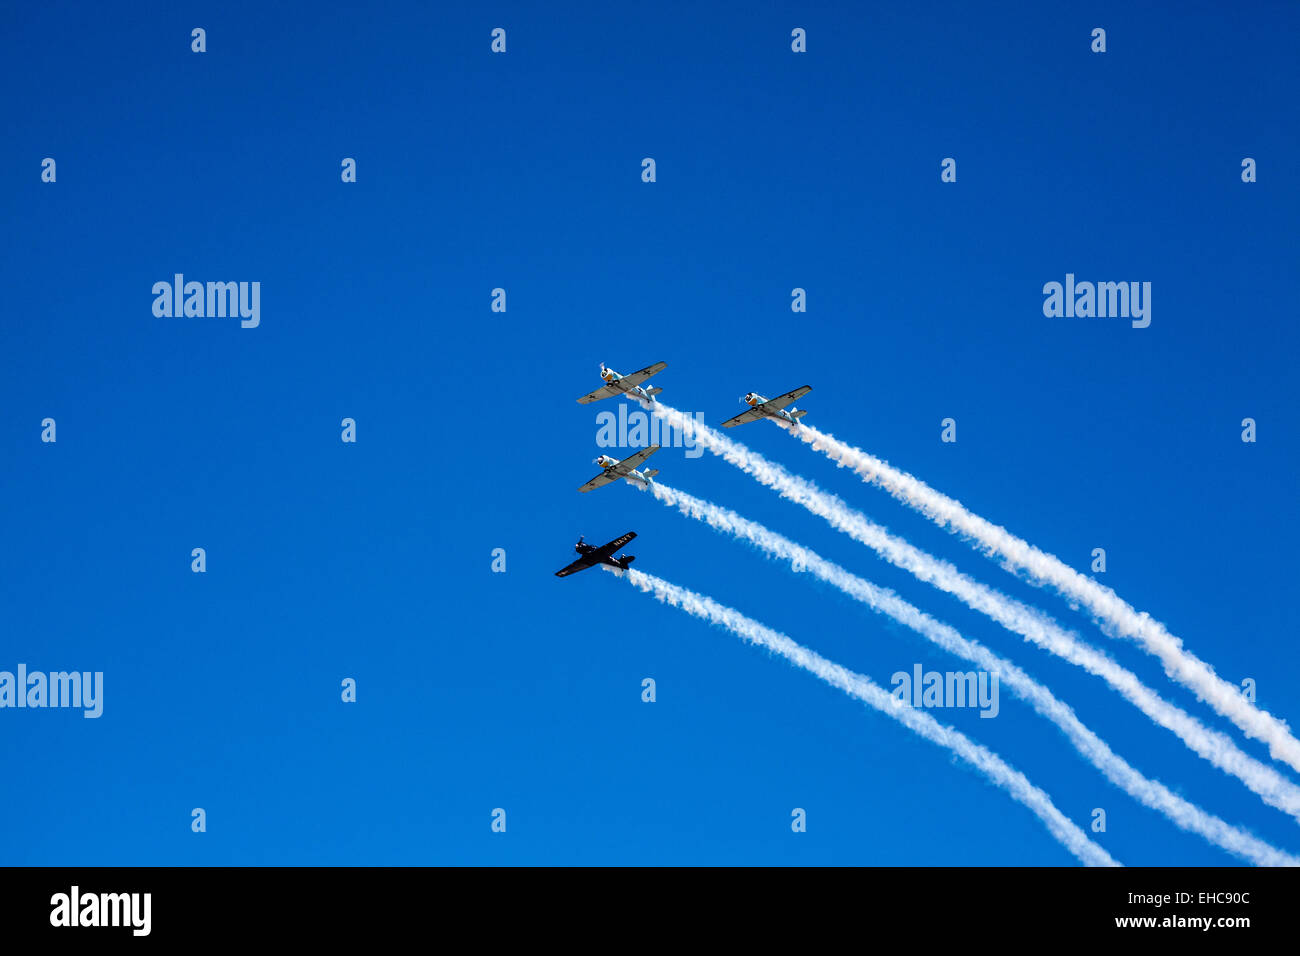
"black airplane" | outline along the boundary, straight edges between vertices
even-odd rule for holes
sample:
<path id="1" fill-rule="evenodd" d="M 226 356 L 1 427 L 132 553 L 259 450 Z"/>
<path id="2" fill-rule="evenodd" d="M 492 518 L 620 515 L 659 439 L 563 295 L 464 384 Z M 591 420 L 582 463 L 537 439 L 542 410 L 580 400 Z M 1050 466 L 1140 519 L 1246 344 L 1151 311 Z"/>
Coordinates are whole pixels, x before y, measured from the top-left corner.
<path id="1" fill-rule="evenodd" d="M 637 536 L 635 532 L 629 532 L 600 547 L 585 544 L 581 535 L 574 549 L 581 557 L 560 571 L 555 572 L 556 576 L 563 577 L 602 563 L 625 570 L 636 557 L 629 555 L 619 555 L 617 559 L 612 557 L 613 552 Z"/>

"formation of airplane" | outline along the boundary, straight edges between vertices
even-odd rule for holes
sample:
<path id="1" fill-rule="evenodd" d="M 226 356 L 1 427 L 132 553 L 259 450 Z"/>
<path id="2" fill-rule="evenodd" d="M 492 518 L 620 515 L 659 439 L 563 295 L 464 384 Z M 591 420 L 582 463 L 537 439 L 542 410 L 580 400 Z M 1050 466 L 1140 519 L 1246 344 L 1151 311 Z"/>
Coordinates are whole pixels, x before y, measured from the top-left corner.
<path id="1" fill-rule="evenodd" d="M 661 445 L 652 445 L 633 454 L 621 461 L 605 455 L 600 456 L 592 462 L 601 466 L 604 471 L 580 487 L 578 491 L 584 493 L 616 481 L 621 478 L 647 485 L 652 484 L 653 477 L 659 473 L 657 469 L 647 469 L 643 472 L 636 470 L 638 466 L 660 449 Z"/>
<path id="2" fill-rule="evenodd" d="M 662 388 L 654 387 L 644 388 L 641 384 L 667 367 L 665 362 L 660 362 L 624 376 L 605 366 L 603 361 L 600 365 L 600 375 L 606 384 L 599 388 L 576 400 L 580 403 L 586 404 L 619 394 L 624 394 L 647 401 L 655 401 L 654 396 L 662 392 Z"/>
<path id="3" fill-rule="evenodd" d="M 609 368 L 602 362 L 600 366 L 600 376 L 604 383 L 601 387 L 577 399 L 579 403 L 586 404 L 618 395 L 623 395 L 651 403 L 663 389 L 643 384 L 667 367 L 665 362 L 659 362 L 624 376 Z M 747 393 L 741 400 L 749 408 L 720 424 L 723 428 L 730 428 L 766 417 L 797 427 L 807 410 L 794 408 L 793 403 L 811 391 L 811 387 L 806 385 L 771 399 L 754 392 Z M 602 454 L 592 462 L 601 465 L 602 472 L 581 486 L 578 491 L 584 493 L 622 479 L 650 486 L 658 469 L 637 470 L 648 458 L 660 449 L 661 445 L 652 445 L 620 460 Z M 620 554 L 616 559 L 612 553 L 637 536 L 635 532 L 629 532 L 601 546 L 587 545 L 581 535 L 574 549 L 581 557 L 556 573 L 556 577 L 563 577 L 602 563 L 626 571 L 635 556 Z"/>
<path id="4" fill-rule="evenodd" d="M 801 418 L 806 414 L 806 410 L 797 409 L 785 410 L 794 402 L 812 390 L 810 386 L 805 385 L 770 400 L 755 392 L 749 392 L 740 399 L 751 408 L 721 423 L 721 427 L 730 428 L 766 417 L 782 420 L 797 427 Z"/>
<path id="5" fill-rule="evenodd" d="M 584 543 L 584 537 L 580 536 L 573 549 L 581 556 L 577 560 L 555 573 L 556 577 L 563 577 L 593 567 L 597 564 L 602 563 L 626 570 L 636 556 L 621 554 L 615 559 L 612 553 L 637 536 L 635 532 L 629 532 L 601 546 L 593 546 Z"/>

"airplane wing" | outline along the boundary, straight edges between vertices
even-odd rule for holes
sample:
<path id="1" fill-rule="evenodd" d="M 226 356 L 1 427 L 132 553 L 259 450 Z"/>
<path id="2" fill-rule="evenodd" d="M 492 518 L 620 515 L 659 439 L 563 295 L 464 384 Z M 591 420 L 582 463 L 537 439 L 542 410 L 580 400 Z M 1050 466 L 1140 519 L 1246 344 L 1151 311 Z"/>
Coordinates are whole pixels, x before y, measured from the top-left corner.
<path id="1" fill-rule="evenodd" d="M 607 469 L 587 482 L 577 490 L 580 492 L 585 493 L 618 480 L 621 476 L 617 474 L 613 473 L 613 469 Z"/>
<path id="2" fill-rule="evenodd" d="M 667 367 L 665 362 L 658 362 L 650 366 L 622 377 L 619 382 L 619 385 L 629 388 L 639 385 Z"/>
<path id="3" fill-rule="evenodd" d="M 610 556 L 629 541 L 636 537 L 636 532 L 629 532 L 619 537 L 608 543 L 597 548 L 593 551 L 588 553 L 587 557 L 596 560 Z"/>
<path id="4" fill-rule="evenodd" d="M 617 464 L 611 467 L 619 478 L 628 474 L 635 469 L 657 451 L 662 446 L 652 445 L 625 458 Z"/>
<path id="5" fill-rule="evenodd" d="M 595 390 L 584 396 L 577 399 L 577 402 L 586 404 L 619 394 L 621 390 L 611 385 L 606 385 Z"/>
<path id="6" fill-rule="evenodd" d="M 794 390 L 772 399 L 764 403 L 764 407 L 770 409 L 783 409 L 811 391 L 811 386 L 803 386 Z"/>
<path id="7" fill-rule="evenodd" d="M 555 576 L 559 577 L 563 577 L 588 568 L 593 566 L 594 562 L 590 561 L 587 555 L 585 555 L 559 571 L 555 572 Z"/>
<path id="8" fill-rule="evenodd" d="M 728 428 L 734 427 L 742 424 L 752 422 L 764 417 L 762 412 L 756 409 L 751 408 L 722 423 L 721 427 Z"/>

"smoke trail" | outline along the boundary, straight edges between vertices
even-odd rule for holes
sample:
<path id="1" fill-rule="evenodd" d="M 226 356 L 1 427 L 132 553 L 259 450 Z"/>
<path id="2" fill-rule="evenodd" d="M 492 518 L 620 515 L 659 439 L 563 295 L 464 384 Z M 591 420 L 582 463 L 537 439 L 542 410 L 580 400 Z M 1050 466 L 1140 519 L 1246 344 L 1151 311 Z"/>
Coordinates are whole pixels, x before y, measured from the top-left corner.
<path id="1" fill-rule="evenodd" d="M 989 749 L 974 742 L 953 728 L 943 725 L 924 712 L 913 709 L 866 678 L 824 658 L 786 636 L 772 630 L 711 599 L 637 570 L 618 571 L 605 567 L 614 574 L 626 577 L 630 583 L 661 601 L 724 628 L 747 641 L 770 650 L 897 721 L 932 742 L 947 748 L 1036 814 L 1062 846 L 1087 865 L 1119 866 L 1118 862 L 1059 811 L 1046 794 Z"/>
<path id="2" fill-rule="evenodd" d="M 839 464 L 855 471 L 867 482 L 878 484 L 899 500 L 920 511 L 935 523 L 977 543 L 987 554 L 1001 558 L 1008 569 L 1024 571 L 1034 583 L 1049 585 L 1065 598 L 1088 608 L 1104 632 L 1133 640 L 1162 661 L 1167 676 L 1191 689 L 1199 698 L 1247 734 L 1268 744 L 1272 756 L 1300 771 L 1300 743 L 1290 733 L 1288 724 L 1247 700 L 1237 687 L 1217 676 L 1212 667 L 1184 648 L 1181 639 L 1169 633 L 1161 623 L 1132 607 L 1109 588 L 1084 575 L 1004 529 L 969 511 L 959 502 L 940 493 L 918 479 L 861 450 L 805 425 L 789 430 Z"/>
<path id="3" fill-rule="evenodd" d="M 1149 780 L 1112 751 L 1108 745 L 1077 718 L 1072 709 L 1013 663 L 994 654 L 979 642 L 963 637 L 952 627 L 937 621 L 890 591 L 858 577 L 804 547 L 723 507 L 658 483 L 651 490 L 660 501 L 737 538 L 748 541 L 772 557 L 790 561 L 794 568 L 807 571 L 858 601 L 916 631 L 932 643 L 992 673 L 1043 716 L 1057 724 L 1081 754 L 1098 768 L 1109 780 L 1143 804 L 1163 814 L 1182 829 L 1198 834 L 1226 851 L 1258 865 L 1300 865 L 1300 860 L 1225 822 L 1175 794 L 1158 781 Z M 1279 776 L 1280 785 L 1290 787 L 1292 799 L 1297 797 L 1296 789 Z M 1273 773 L 1272 769 L 1259 765 L 1262 772 Z"/>
<path id="4" fill-rule="evenodd" d="M 1225 735 L 1212 736 L 1188 715 L 1167 704 L 1124 669 L 1041 612 L 973 580 L 951 565 L 894 536 L 805 479 L 793 475 L 749 449 L 667 405 L 646 406 L 670 424 L 694 436 L 695 441 L 785 497 L 825 519 L 832 526 L 870 548 L 886 560 L 955 597 L 1015 633 L 1103 679 L 1156 722 L 1177 734 L 1194 751 L 1240 779 L 1265 799 L 1288 800 L 1277 781 L 1292 786 L 1241 751 Z M 1297 743 L 1285 733 L 1285 725 L 1267 739 L 1274 754 Z"/>

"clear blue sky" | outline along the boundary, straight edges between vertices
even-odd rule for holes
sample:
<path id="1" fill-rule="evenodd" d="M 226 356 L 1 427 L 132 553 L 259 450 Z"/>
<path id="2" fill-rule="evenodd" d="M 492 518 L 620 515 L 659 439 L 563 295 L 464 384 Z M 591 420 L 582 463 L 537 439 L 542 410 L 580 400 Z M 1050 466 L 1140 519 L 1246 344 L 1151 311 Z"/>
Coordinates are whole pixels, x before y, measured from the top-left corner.
<path id="1" fill-rule="evenodd" d="M 634 528 L 639 567 L 729 604 L 885 685 L 895 670 L 960 667 L 909 633 L 621 485 L 583 496 L 602 405 L 578 406 L 602 360 L 625 372 L 664 359 L 663 399 L 716 423 L 738 411 L 737 395 L 813 384 L 808 421 L 881 455 L 1083 570 L 1094 547 L 1108 551 L 1107 584 L 1161 620 L 1231 681 L 1254 677 L 1262 706 L 1300 726 L 1295 575 L 1297 177 L 1295 6 L 1279 4 L 931 6 L 499 4 L 490 7 L 49 3 L 7 10 L 0 62 L 5 98 L 0 416 L 0 669 L 104 671 L 105 714 L 0 710 L 0 862 L 15 864 L 687 863 L 1073 864 L 1032 815 L 931 745 L 791 667 L 596 572 L 555 580 L 579 532 L 602 541 Z M 659 453 L 662 480 L 757 519 L 884 585 L 1027 667 L 1137 767 L 1209 810 L 1295 852 L 1294 823 L 1191 754 L 1103 686 L 892 568 L 717 459 Z M 938 712 L 1023 770 L 1082 826 L 1095 806 L 1109 812 L 1103 846 L 1129 865 L 1236 863 L 1111 787 L 1046 723 L 1005 693 L 999 718 Z M 1075 627 L 1213 726 L 1229 728 L 1164 678 L 1157 664 L 763 422 L 735 436 L 864 509 L 876 521 Z M 1041 287 L 1065 276 L 1153 283 L 1153 324 L 1043 317 Z M 153 317 L 151 286 L 180 272 L 193 279 L 261 281 L 261 324 Z M 958 183 L 939 183 L 940 159 L 957 158 Z M 358 183 L 340 183 L 341 158 L 357 159 Z M 808 833 L 790 833 L 791 808 L 807 809 Z M 958 443 L 939 442 L 942 418 L 958 420 Z M 808 290 L 808 313 L 790 313 L 792 288 Z M 208 833 L 190 833 L 191 808 L 207 810 Z M 207 29 L 207 53 L 190 53 L 191 28 Z M 341 418 L 358 421 L 358 443 L 340 442 Z M 808 30 L 808 53 L 790 52 L 792 28 Z M 342 678 L 358 680 L 358 703 L 340 702 Z M 496 26 L 509 31 L 505 56 L 488 50 Z M 1108 30 L 1108 53 L 1089 52 L 1095 26 Z M 207 549 L 207 574 L 190 573 L 193 547 Z M 507 809 L 508 833 L 489 832 L 494 807 Z M 57 419 L 57 444 L 40 442 L 42 418 Z M 492 288 L 507 289 L 508 312 L 489 311 Z M 1240 441 L 1242 418 L 1257 419 L 1258 443 Z M 1245 156 L 1258 160 L 1259 182 L 1240 182 Z M 42 158 L 57 159 L 57 183 L 40 182 Z M 642 678 L 657 680 L 657 703 L 640 702 Z M 645 156 L 657 159 L 657 183 L 640 182 Z M 496 547 L 507 549 L 507 573 L 489 570 Z"/>

